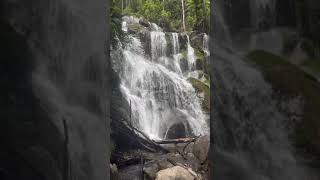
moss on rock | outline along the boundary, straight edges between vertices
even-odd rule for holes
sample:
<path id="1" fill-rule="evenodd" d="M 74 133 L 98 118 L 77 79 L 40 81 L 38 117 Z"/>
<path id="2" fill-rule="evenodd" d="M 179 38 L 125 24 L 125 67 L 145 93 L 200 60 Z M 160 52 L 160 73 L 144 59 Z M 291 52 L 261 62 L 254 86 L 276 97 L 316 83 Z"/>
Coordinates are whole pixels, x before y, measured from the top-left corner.
<path id="1" fill-rule="evenodd" d="M 320 140 L 319 142 L 320 134 L 320 109 L 319 111 L 320 103 L 320 85 L 316 79 L 304 72 L 295 65 L 292 64 L 280 57 L 267 52 L 260 50 L 250 52 L 247 56 L 249 60 L 257 65 L 259 69 L 263 72 L 265 79 L 272 84 L 274 90 L 280 91 L 281 93 L 287 95 L 294 97 L 299 96 L 303 97 L 304 101 L 303 114 L 302 120 L 296 124 L 294 136 L 294 142 L 297 148 L 306 152 L 315 155 L 316 157 L 320 157 Z M 320 158 L 312 162 L 315 167 L 320 168 Z"/>
<path id="2" fill-rule="evenodd" d="M 191 77 L 189 78 L 188 79 L 188 80 L 192 85 L 195 89 L 197 93 L 202 93 L 204 94 L 204 98 L 202 98 L 202 100 L 201 104 L 203 109 L 208 112 L 210 111 L 210 87 L 205 83 L 197 79 Z"/>
<path id="3" fill-rule="evenodd" d="M 144 27 L 142 25 L 138 24 L 129 24 L 127 25 L 129 33 L 134 33 L 135 34 L 141 31 Z"/>

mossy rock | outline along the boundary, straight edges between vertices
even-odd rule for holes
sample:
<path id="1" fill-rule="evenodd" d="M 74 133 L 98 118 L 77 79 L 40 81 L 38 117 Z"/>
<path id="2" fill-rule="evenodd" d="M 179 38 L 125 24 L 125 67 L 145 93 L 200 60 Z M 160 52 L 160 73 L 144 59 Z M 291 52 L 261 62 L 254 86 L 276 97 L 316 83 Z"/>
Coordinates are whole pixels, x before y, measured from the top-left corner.
<path id="1" fill-rule="evenodd" d="M 320 157 L 320 142 L 319 140 L 320 136 L 320 93 L 320 85 L 315 78 L 309 75 L 297 67 L 297 66 L 290 63 L 286 60 L 280 57 L 267 52 L 260 50 L 250 52 L 247 56 L 250 62 L 252 62 L 257 65 L 264 75 L 265 79 L 270 82 L 274 89 L 284 95 L 294 97 L 299 96 L 303 97 L 304 101 L 303 114 L 302 120 L 296 124 L 295 132 L 293 136 L 295 145 L 298 149 L 308 153 L 312 154 L 316 157 Z M 318 168 L 320 168 L 320 158 L 312 162 Z"/>
<path id="2" fill-rule="evenodd" d="M 312 70 L 313 72 L 318 73 L 320 74 L 320 59 L 309 59 L 305 60 L 302 64 L 303 66 L 307 68 Z"/>
<path id="3" fill-rule="evenodd" d="M 191 77 L 189 78 L 188 79 L 188 80 L 192 85 L 195 89 L 197 93 L 204 93 L 204 98 L 202 100 L 201 104 L 203 109 L 208 112 L 210 111 L 210 87 L 205 83 L 197 79 Z"/>
<path id="4" fill-rule="evenodd" d="M 129 24 L 127 25 L 128 29 L 128 32 L 134 34 L 136 34 L 145 28 L 141 25 L 139 24 Z"/>

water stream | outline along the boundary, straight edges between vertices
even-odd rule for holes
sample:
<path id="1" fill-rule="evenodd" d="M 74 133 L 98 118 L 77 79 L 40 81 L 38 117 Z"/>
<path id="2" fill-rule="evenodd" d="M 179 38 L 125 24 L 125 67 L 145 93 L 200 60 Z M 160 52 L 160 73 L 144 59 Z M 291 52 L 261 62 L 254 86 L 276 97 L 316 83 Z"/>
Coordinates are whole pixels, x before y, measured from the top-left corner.
<path id="1" fill-rule="evenodd" d="M 184 125 L 187 135 L 203 135 L 209 133 L 208 124 L 208 116 L 204 114 L 200 104 L 200 100 L 197 96 L 195 90 L 181 70 L 180 65 L 180 60 L 183 56 L 180 52 L 179 33 L 171 33 L 170 39 L 172 42 L 173 53 L 172 57 L 167 55 L 168 44 L 165 33 L 159 27 L 155 30 L 150 32 L 151 50 L 151 58 L 145 54 L 145 50 L 140 39 L 133 35 L 130 35 L 131 42 L 126 47 L 118 50 L 120 56 L 113 56 L 113 65 L 120 77 L 121 81 L 121 92 L 129 103 L 131 100 L 132 112 L 132 121 L 134 125 L 148 135 L 151 139 L 161 139 L 165 138 L 168 131 L 172 126 L 179 123 Z M 190 63 L 189 70 L 195 61 L 194 51 L 188 42 L 188 62 Z"/>
<path id="2" fill-rule="evenodd" d="M 272 87 L 264 79 L 262 73 L 247 63 L 241 53 L 232 48 L 232 44 L 223 42 L 218 38 L 228 36 L 228 32 L 224 31 L 226 26 L 220 16 L 216 21 L 218 30 L 214 34 L 212 44 L 214 51 L 209 54 L 212 56 L 212 73 L 213 105 L 214 109 L 211 130 L 214 141 L 214 156 L 216 167 L 213 173 L 215 179 L 242 180 L 281 180 L 285 179 L 296 180 L 302 180 L 313 179 L 312 175 L 306 173 L 307 169 L 301 162 L 295 153 L 288 135 L 288 131 L 285 127 L 288 118 L 282 114 L 277 107 L 275 101 L 272 97 Z M 255 1 L 255 7 L 265 7 L 274 2 L 265 0 L 263 1 Z"/>

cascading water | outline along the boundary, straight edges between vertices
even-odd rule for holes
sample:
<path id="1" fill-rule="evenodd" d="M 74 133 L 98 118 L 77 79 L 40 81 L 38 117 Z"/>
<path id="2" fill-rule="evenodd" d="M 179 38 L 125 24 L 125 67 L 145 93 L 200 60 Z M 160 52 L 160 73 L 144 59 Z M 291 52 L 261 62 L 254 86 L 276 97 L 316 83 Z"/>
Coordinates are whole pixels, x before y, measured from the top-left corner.
<path id="1" fill-rule="evenodd" d="M 211 129 L 212 135 L 214 139 L 214 149 L 215 168 L 213 174 L 213 179 L 244 180 L 281 180 L 285 179 L 298 180 L 303 180 L 312 179 L 314 175 L 306 176 L 305 167 L 299 161 L 293 151 L 288 135 L 288 131 L 285 127 L 287 117 L 280 113 L 275 102 L 272 98 L 272 88 L 264 79 L 263 75 L 254 68 L 247 64 L 237 52 L 230 50 L 232 46 L 219 41 L 212 41 L 213 50 L 210 54 L 212 57 L 212 76 L 213 102 L 214 109 Z M 223 36 L 220 31 L 214 33 L 216 37 Z"/>
<path id="2" fill-rule="evenodd" d="M 207 57 L 208 56 L 210 55 L 209 46 L 209 36 L 208 35 L 204 33 L 203 36 L 203 49 Z"/>
<path id="3" fill-rule="evenodd" d="M 154 61 L 161 57 L 167 56 L 166 55 L 166 50 L 167 44 L 165 36 L 165 33 L 160 31 L 153 31 L 150 33 L 151 39 L 151 48 L 152 60 Z"/>
<path id="4" fill-rule="evenodd" d="M 194 50 L 190 44 L 190 39 L 188 35 L 187 36 L 187 56 L 189 71 L 192 71 L 192 69 L 195 65 L 196 61 L 196 59 L 195 55 Z"/>
<path id="5" fill-rule="evenodd" d="M 145 54 L 140 39 L 130 35 L 131 41 L 125 48 L 118 50 L 118 53 L 112 52 L 113 56 L 113 65 L 120 77 L 121 81 L 121 91 L 125 98 L 131 103 L 132 115 L 132 123 L 153 139 L 161 139 L 165 138 L 168 131 L 174 124 L 183 124 L 188 134 L 201 135 L 209 134 L 208 123 L 208 117 L 203 113 L 200 102 L 192 85 L 187 81 L 187 77 L 182 75 L 178 62 L 180 58 L 179 47 L 179 37 L 177 33 L 172 33 L 173 53 L 175 58 L 167 57 L 166 53 L 167 45 L 165 33 L 160 31 L 150 31 L 151 51 L 151 61 Z"/>
<path id="6" fill-rule="evenodd" d="M 172 37 L 173 51 L 173 56 L 175 67 L 176 67 L 176 71 L 180 74 L 182 74 L 182 71 L 180 67 L 180 59 L 182 58 L 182 54 L 180 52 L 179 35 L 178 33 L 172 33 Z"/>
<path id="7" fill-rule="evenodd" d="M 178 54 L 180 50 L 179 39 L 179 37 L 178 33 L 172 33 L 172 37 L 173 51 L 174 54 Z"/>

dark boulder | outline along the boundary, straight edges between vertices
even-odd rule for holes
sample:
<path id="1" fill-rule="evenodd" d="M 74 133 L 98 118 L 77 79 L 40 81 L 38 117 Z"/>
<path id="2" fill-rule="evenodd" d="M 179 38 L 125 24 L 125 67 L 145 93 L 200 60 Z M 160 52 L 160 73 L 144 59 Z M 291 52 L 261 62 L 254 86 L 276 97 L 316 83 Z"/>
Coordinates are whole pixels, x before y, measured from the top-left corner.
<path id="1" fill-rule="evenodd" d="M 168 139 L 172 139 L 185 138 L 186 136 L 186 129 L 184 124 L 182 123 L 178 123 L 173 125 L 172 125 L 167 132 L 166 138 Z"/>
<path id="2" fill-rule="evenodd" d="M 150 27 L 150 22 L 149 22 L 145 19 L 141 18 L 139 21 L 139 24 L 145 27 Z"/>

